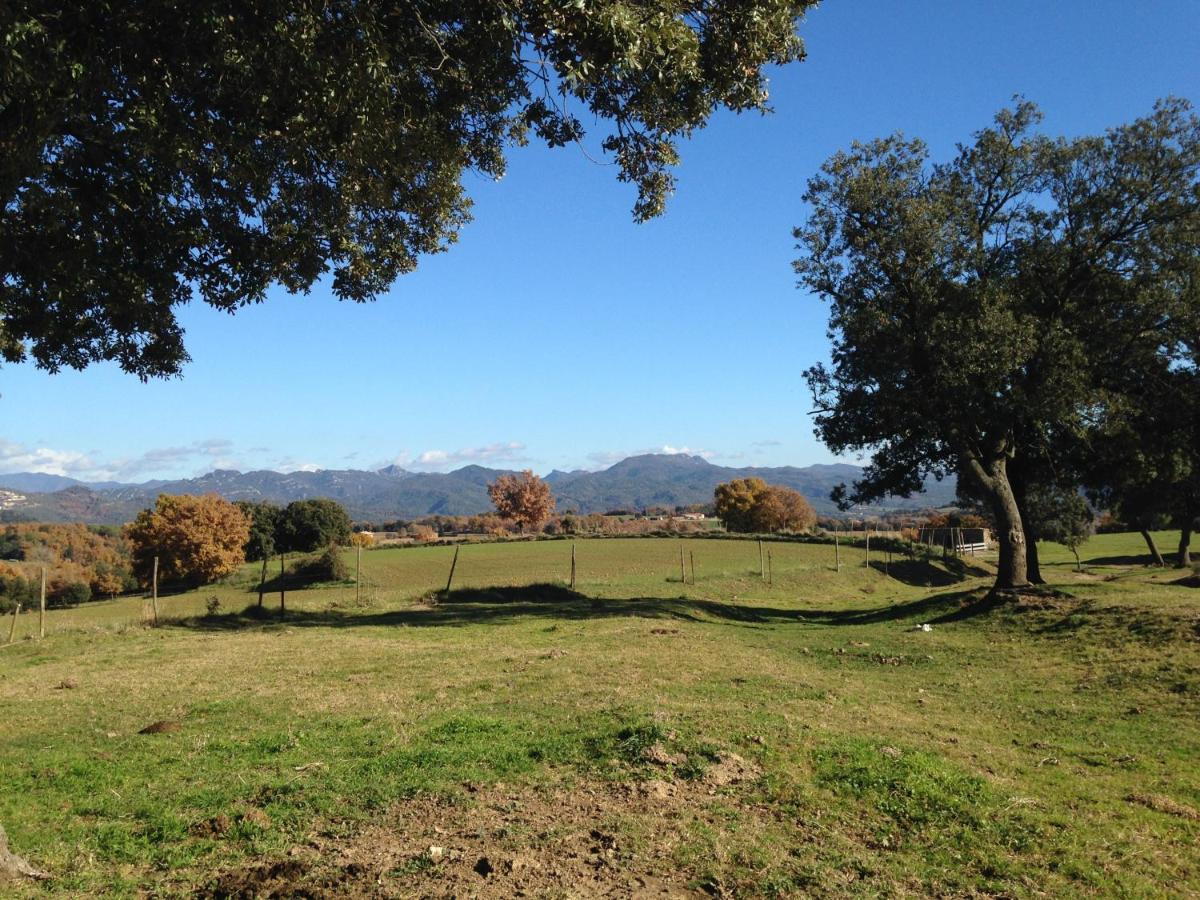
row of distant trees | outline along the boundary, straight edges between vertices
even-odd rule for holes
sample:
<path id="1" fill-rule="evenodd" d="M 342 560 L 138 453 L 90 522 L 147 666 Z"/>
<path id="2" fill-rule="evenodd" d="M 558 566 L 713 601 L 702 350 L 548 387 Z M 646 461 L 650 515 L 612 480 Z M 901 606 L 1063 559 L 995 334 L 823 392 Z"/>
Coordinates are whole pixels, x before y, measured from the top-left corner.
<path id="1" fill-rule="evenodd" d="M 27 607 L 39 602 L 41 590 L 41 572 L 45 569 L 47 602 L 51 605 L 73 605 L 98 597 L 110 597 L 135 588 L 128 545 L 118 527 L 60 523 L 21 523 L 8 525 L 0 533 L 0 611 L 19 603 Z"/>
<path id="2" fill-rule="evenodd" d="M 762 533 L 784 531 L 807 531 L 816 524 L 816 516 L 811 506 L 799 492 L 782 486 L 769 484 L 760 478 L 746 478 L 719 485 L 714 491 L 714 511 L 729 531 Z M 515 522 L 521 531 L 541 525 L 554 511 L 555 503 L 550 485 L 527 469 L 519 474 L 505 474 L 487 487 L 498 515 L 504 520 Z"/>
<path id="3" fill-rule="evenodd" d="M 330 499 L 297 500 L 282 507 L 265 502 L 230 502 L 214 494 L 201 496 L 160 494 L 154 507 L 143 511 L 125 530 L 131 546 L 134 573 L 143 585 L 150 582 L 156 557 L 160 580 L 186 584 L 207 584 L 233 573 L 243 562 L 265 560 L 279 554 L 306 553 L 350 543 L 352 536 L 350 520 L 343 506 Z"/>

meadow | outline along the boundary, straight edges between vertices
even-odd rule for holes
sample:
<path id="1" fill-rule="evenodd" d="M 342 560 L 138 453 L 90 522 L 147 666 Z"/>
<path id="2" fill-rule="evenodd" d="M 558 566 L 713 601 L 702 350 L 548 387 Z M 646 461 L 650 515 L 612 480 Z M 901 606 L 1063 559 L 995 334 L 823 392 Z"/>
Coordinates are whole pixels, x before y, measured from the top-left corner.
<path id="1" fill-rule="evenodd" d="M 475 544 L 462 548 L 451 593 L 442 595 L 454 550 L 446 545 L 364 551 L 364 590 L 347 581 L 287 591 L 285 617 L 273 592 L 257 610 L 258 567 L 250 564 L 226 583 L 160 599 L 160 625 L 150 628 L 145 600 L 131 597 L 48 613 L 46 639 L 36 640 L 37 615 L 21 614 L 14 645 L 0 651 L 0 816 L 14 849 L 54 877 L 7 887 L 20 895 L 475 896 L 991 896 L 1200 896 L 1200 594 L 1186 572 L 1148 569 L 1138 535 L 1101 535 L 1083 546 L 1084 573 L 1062 547 L 1041 548 L 1052 591 L 1016 604 L 988 604 L 988 560 L 886 557 L 843 546 L 839 573 L 830 544 L 769 542 L 772 582 L 763 582 L 755 541 L 648 538 L 579 540 L 576 590 L 569 590 L 570 542 Z"/>

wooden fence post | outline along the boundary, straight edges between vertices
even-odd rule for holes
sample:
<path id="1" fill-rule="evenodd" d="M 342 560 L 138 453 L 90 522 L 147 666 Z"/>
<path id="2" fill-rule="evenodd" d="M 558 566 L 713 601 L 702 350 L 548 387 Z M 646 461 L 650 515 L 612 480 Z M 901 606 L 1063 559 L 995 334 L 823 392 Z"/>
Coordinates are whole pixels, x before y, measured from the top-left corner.
<path id="1" fill-rule="evenodd" d="M 679 548 L 679 554 L 681 577 L 681 584 L 685 584 L 687 583 L 684 551 L 682 541 Z"/>
<path id="2" fill-rule="evenodd" d="M 450 570 L 445 593 L 449 593 L 452 585 L 461 545 L 462 544 L 455 544 L 455 551 Z"/>
<path id="3" fill-rule="evenodd" d="M 40 589 L 39 616 L 39 639 L 44 639 L 45 635 L 46 594 L 46 570 L 44 566 L 41 568 Z"/>
<path id="4" fill-rule="evenodd" d="M 765 580 L 766 574 L 765 570 L 764 555 L 762 539 L 758 538 L 758 548 L 760 560 L 760 578 Z"/>
<path id="5" fill-rule="evenodd" d="M 152 585 L 152 598 L 153 620 L 155 626 L 159 625 L 158 605 L 157 601 L 158 597 L 158 591 L 157 587 L 158 579 L 159 557 L 155 556 L 153 562 Z"/>
<path id="6" fill-rule="evenodd" d="M 258 607 L 263 608 L 265 585 L 267 572 L 268 560 L 267 555 L 264 555 L 262 562 L 262 566 L 258 596 Z"/>
<path id="7" fill-rule="evenodd" d="M 18 602 L 14 609 L 8 639 L 8 644 L 13 644 L 17 619 L 21 609 L 21 604 Z"/>
<path id="8" fill-rule="evenodd" d="M 772 557 L 771 550 L 768 548 L 767 555 L 767 579 L 769 585 L 773 585 L 773 578 Z"/>
<path id="9" fill-rule="evenodd" d="M 695 566 L 694 551 L 689 550 L 689 554 L 691 573 L 691 583 L 695 586 Z"/>
<path id="10" fill-rule="evenodd" d="M 835 571 L 840 573 L 840 555 L 839 536 L 835 527 L 834 534 L 835 556 Z"/>
<path id="11" fill-rule="evenodd" d="M 576 589 L 577 577 L 576 543 L 572 541 L 571 550 L 571 566 L 570 587 L 573 592 Z"/>

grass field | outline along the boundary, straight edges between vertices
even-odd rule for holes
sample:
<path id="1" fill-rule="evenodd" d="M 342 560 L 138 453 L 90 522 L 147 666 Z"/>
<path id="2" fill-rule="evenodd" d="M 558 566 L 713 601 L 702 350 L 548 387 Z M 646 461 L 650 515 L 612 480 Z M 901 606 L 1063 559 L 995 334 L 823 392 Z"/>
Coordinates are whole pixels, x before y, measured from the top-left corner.
<path id="1" fill-rule="evenodd" d="M 28 894 L 397 896 L 788 895 L 1198 896 L 1200 885 L 1200 595 L 1176 570 L 1146 570 L 1138 535 L 1104 535 L 1084 546 L 1085 573 L 1061 547 L 1042 548 L 1046 573 L 1060 593 L 1012 607 L 983 603 L 990 577 L 986 560 L 908 561 L 864 567 L 862 548 L 843 548 L 840 574 L 828 544 L 769 543 L 773 584 L 763 583 L 754 541 L 613 539 L 579 541 L 577 593 L 567 590 L 571 545 L 563 541 L 472 545 L 462 549 L 452 595 L 426 602 L 446 582 L 452 548 L 373 549 L 362 555 L 367 587 L 359 604 L 351 582 L 289 592 L 282 622 L 275 593 L 262 613 L 253 609 L 258 572 L 250 565 L 228 584 L 160 599 L 161 627 L 145 627 L 143 600 L 128 598 L 49 613 L 45 641 L 27 640 L 37 616 L 21 615 L 15 645 L 0 652 L 0 818 L 15 849 L 54 878 L 11 888 Z M 695 558 L 696 584 L 680 583 L 680 547 Z"/>

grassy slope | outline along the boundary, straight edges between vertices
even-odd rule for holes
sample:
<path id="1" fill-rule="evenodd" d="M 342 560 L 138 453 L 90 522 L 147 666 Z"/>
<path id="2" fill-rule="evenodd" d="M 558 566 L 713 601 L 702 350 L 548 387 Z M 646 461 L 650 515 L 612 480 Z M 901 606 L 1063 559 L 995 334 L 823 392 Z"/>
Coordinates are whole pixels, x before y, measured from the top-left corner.
<path id="1" fill-rule="evenodd" d="M 753 542 L 683 541 L 696 555 L 697 585 L 678 583 L 679 541 L 640 539 L 580 541 L 579 598 L 559 590 L 469 590 L 563 580 L 570 570 L 568 543 L 473 545 L 462 550 L 453 601 L 428 609 L 413 600 L 444 584 L 451 551 L 444 547 L 366 552 L 369 605 L 357 608 L 350 584 L 289 593 L 287 623 L 228 616 L 141 628 L 142 601 L 126 599 L 50 614 L 49 639 L 0 650 L 0 818 L 16 848 L 56 875 L 51 892 L 189 892 L 238 860 L 275 856 L 315 835 L 353 835 L 411 797 L 431 792 L 462 799 L 462 784 L 508 783 L 558 788 L 649 777 L 636 742 L 658 740 L 689 759 L 665 773 L 683 782 L 724 749 L 760 764 L 764 778 L 731 788 L 678 822 L 672 859 L 693 883 L 732 892 L 1094 894 L 1200 893 L 1199 824 L 1187 815 L 1200 807 L 1200 655 L 1197 590 L 1172 584 L 1178 572 L 1148 572 L 1122 559 L 1143 552 L 1137 535 L 1097 536 L 1085 549 L 1085 560 L 1116 560 L 1075 576 L 1069 554 L 1047 547 L 1042 555 L 1052 579 L 1079 599 L 1019 612 L 962 605 L 982 594 L 988 576 L 930 566 L 892 566 L 911 585 L 861 565 L 861 550 L 843 551 L 843 572 L 832 572 L 832 547 L 771 544 L 775 584 L 762 584 Z M 161 600 L 164 615 L 195 615 L 213 595 L 227 611 L 244 607 L 256 574 L 249 566 L 235 583 Z M 634 846 L 657 826 L 632 814 L 608 825 Z M 402 893 L 420 871 L 403 867 L 381 875 L 383 888 Z M 180 720 L 181 730 L 149 737 L 136 732 L 155 720 Z M 197 825 L 224 814 L 232 825 L 207 836 Z M 910 631 L 917 622 L 934 622 L 932 633 Z"/>

